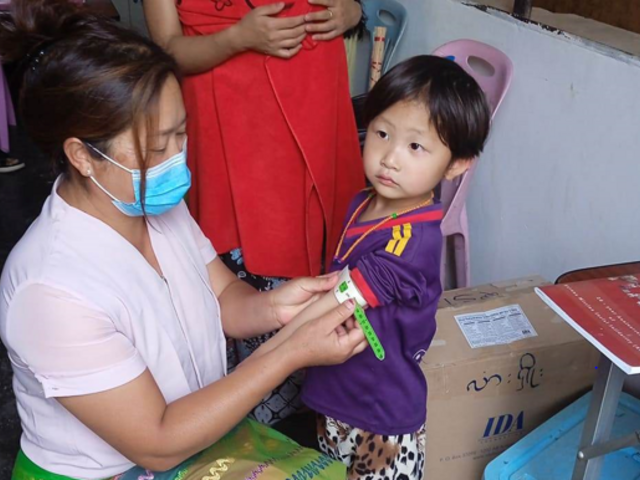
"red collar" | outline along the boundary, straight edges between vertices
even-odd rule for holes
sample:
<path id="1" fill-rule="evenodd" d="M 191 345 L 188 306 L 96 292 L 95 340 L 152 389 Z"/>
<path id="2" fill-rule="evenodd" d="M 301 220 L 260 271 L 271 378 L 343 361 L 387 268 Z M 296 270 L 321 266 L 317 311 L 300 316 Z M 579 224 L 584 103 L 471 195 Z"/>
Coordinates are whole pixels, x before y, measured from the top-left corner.
<path id="1" fill-rule="evenodd" d="M 423 212 L 417 211 L 397 218 L 388 222 L 379 228 L 380 230 L 389 229 L 395 226 L 406 224 L 437 222 L 441 221 L 443 217 L 443 210 L 441 204 L 435 204 L 424 208 Z M 355 224 L 349 228 L 346 235 L 346 239 L 363 233 L 371 227 L 370 223 L 363 225 Z"/>

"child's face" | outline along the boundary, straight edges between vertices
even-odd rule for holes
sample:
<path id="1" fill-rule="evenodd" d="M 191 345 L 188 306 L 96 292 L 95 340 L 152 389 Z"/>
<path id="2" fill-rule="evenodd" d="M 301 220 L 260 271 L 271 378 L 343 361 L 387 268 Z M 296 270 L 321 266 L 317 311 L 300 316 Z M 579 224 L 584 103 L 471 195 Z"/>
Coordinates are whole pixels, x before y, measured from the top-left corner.
<path id="1" fill-rule="evenodd" d="M 368 129 L 364 151 L 364 167 L 366 175 L 379 195 L 389 200 L 396 201 L 399 207 L 421 202 L 429 198 L 434 188 L 448 172 L 452 152 L 440 139 L 430 120 L 429 113 L 423 104 L 405 101 L 395 104 L 383 112 L 371 122 Z"/>

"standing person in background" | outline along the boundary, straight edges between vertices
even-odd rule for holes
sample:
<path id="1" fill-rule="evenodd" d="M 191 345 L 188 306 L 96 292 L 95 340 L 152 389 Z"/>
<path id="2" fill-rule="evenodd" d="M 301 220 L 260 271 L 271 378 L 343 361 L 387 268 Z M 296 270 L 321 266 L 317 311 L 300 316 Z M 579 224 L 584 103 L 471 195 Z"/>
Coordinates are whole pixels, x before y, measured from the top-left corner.
<path id="1" fill-rule="evenodd" d="M 14 116 L 8 113 L 12 111 L 12 104 L 9 90 L 5 82 L 4 65 L 0 63 L 0 102 L 3 102 L 0 106 L 0 113 L 4 118 L 0 118 L 0 124 L 4 124 L 0 128 L 7 128 L 7 124 L 11 122 L 11 117 Z M 0 173 L 10 173 L 21 169 L 26 165 L 18 159 L 13 157 L 8 150 L 8 138 L 4 142 L 2 138 L 2 134 L 0 134 Z M 0 4 L 0 6 L 0 12 L 2 9 Z"/>
<path id="2" fill-rule="evenodd" d="M 0 149 L 0 173 L 10 173 L 24 168 L 25 164 L 16 158 L 12 158 L 9 154 Z"/>
<path id="3" fill-rule="evenodd" d="M 174 56 L 185 76 L 183 89 L 188 116 L 189 160 L 194 179 L 189 201 L 191 212 L 228 267 L 259 290 L 268 290 L 290 277 L 319 274 L 336 244 L 350 198 L 365 185 L 357 133 L 351 105 L 343 33 L 361 22 L 362 10 L 355 0 L 295 0 L 289 3 L 260 0 L 146 0 L 144 5 L 147 23 L 153 39 Z M 272 424 L 298 409 L 301 380 L 300 372 L 280 386 L 253 411 L 257 420 Z M 269 335 L 237 342 L 236 361 L 241 361 L 265 341 Z"/>

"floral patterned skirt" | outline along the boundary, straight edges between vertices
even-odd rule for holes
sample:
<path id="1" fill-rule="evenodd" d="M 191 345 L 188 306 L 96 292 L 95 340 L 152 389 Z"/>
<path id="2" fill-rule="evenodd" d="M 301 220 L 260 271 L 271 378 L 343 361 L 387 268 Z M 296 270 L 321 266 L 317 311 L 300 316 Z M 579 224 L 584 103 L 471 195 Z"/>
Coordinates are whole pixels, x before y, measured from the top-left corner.
<path id="1" fill-rule="evenodd" d="M 301 410 L 303 406 L 300 396 L 304 376 L 304 372 L 298 371 L 289 377 L 265 397 L 252 411 L 249 416 L 264 424 L 271 425 Z M 241 279 L 260 291 L 267 291 L 277 287 L 289 279 L 278 277 L 266 277 L 254 275 L 246 271 L 241 249 L 236 249 L 228 253 L 219 256 L 227 267 Z M 272 332 L 261 336 L 247 339 L 238 340 L 228 339 L 227 344 L 227 350 L 228 370 L 231 371 L 277 332 Z"/>
<path id="2" fill-rule="evenodd" d="M 122 474 L 104 480 L 285 480 L 291 478 L 322 480 L 344 480 L 346 476 L 346 466 L 315 450 L 304 448 L 289 438 L 269 427 L 249 419 L 245 419 L 215 444 L 183 462 L 174 468 L 163 472 L 153 472 L 141 467 L 135 467 Z M 20 450 L 11 480 L 76 480 L 71 478 L 46 471 L 35 464 Z"/>

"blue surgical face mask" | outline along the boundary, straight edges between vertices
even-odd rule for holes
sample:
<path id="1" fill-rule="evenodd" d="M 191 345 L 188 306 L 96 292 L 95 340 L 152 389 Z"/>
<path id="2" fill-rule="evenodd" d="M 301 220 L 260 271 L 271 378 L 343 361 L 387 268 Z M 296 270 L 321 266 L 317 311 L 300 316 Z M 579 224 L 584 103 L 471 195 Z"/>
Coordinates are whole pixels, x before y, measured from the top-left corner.
<path id="1" fill-rule="evenodd" d="M 111 198 L 114 205 L 124 214 L 132 217 L 145 215 L 160 215 L 172 209 L 180 203 L 191 185 L 191 175 L 187 165 L 187 146 L 186 139 L 182 151 L 158 165 L 147 170 L 146 175 L 145 197 L 143 213 L 140 193 L 141 181 L 141 171 L 137 169 L 130 169 L 122 165 L 94 147 L 88 145 L 95 151 L 108 161 L 131 174 L 135 197 L 135 201 L 131 203 L 124 202 L 118 199 L 107 190 L 91 175 L 90 179 L 106 194 Z"/>

